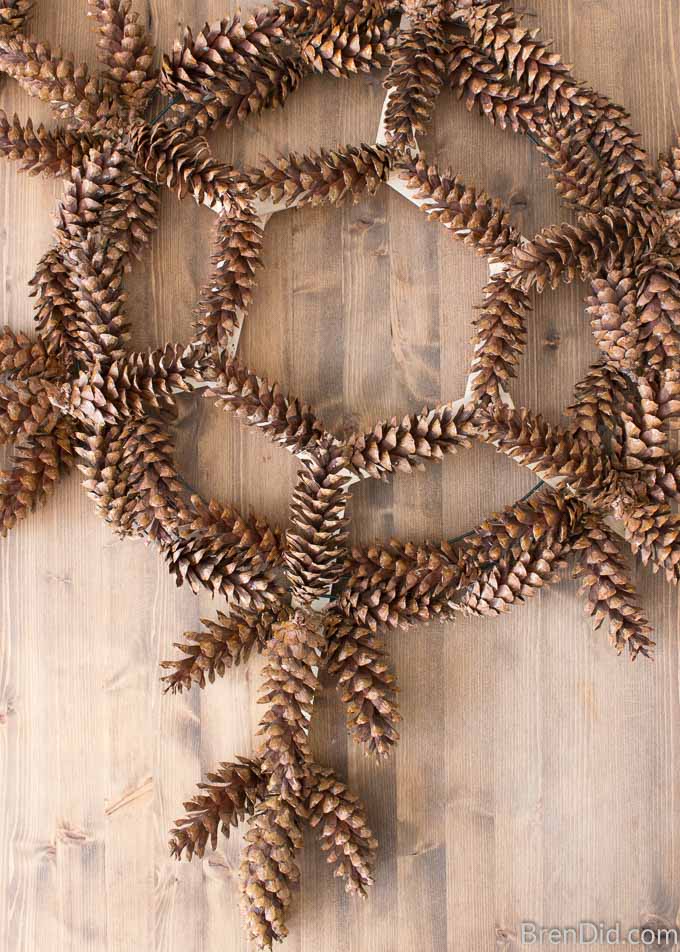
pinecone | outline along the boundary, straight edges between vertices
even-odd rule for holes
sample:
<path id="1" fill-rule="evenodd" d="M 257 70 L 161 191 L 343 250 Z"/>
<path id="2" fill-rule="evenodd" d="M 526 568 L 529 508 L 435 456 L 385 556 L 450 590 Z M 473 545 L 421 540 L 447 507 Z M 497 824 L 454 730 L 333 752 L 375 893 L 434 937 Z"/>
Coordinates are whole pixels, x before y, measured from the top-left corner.
<path id="1" fill-rule="evenodd" d="M 680 350 L 680 279 L 678 275 L 680 256 L 676 255 L 672 258 L 653 252 L 645 258 L 636 272 L 637 284 L 637 319 L 640 325 L 639 336 L 644 366 L 649 369 L 672 370 L 676 368 Z"/>
<path id="2" fill-rule="evenodd" d="M 284 921 L 291 902 L 291 888 L 297 885 L 300 875 L 295 853 L 303 846 L 303 838 L 293 808 L 276 796 L 270 794 L 250 820 L 241 862 L 239 874 L 242 898 L 241 907 L 246 920 L 249 936 L 259 949 L 270 948 L 273 941 L 282 941 L 289 932 Z"/>
<path id="3" fill-rule="evenodd" d="M 642 347 L 639 337 L 640 329 L 636 309 L 636 288 L 631 269 L 619 270 L 609 270 L 591 283 L 593 295 L 588 298 L 588 312 L 591 316 L 591 322 L 596 343 L 603 353 L 607 362 L 622 370 L 634 371 L 640 366 L 642 359 Z"/>
<path id="4" fill-rule="evenodd" d="M 88 140 L 74 135 L 66 130 L 49 131 L 41 124 L 35 129 L 30 118 L 22 125 L 17 115 L 10 121 L 4 111 L 0 109 L 0 156 L 19 162 L 19 169 L 31 175 L 52 175 L 63 177 L 71 173 L 72 168 L 80 166 L 91 145 Z M 0 24 L 2 15 L 0 8 Z"/>
<path id="5" fill-rule="evenodd" d="M 124 313 L 126 295 L 122 288 L 122 272 L 118 261 L 108 258 L 106 245 L 102 245 L 92 236 L 83 243 L 75 246 L 68 254 L 73 284 L 73 297 L 77 305 L 75 357 L 87 363 L 101 359 L 117 359 L 124 357 L 126 344 L 129 337 L 129 326 Z"/>
<path id="6" fill-rule="evenodd" d="M 660 198 L 664 208 L 670 211 L 680 211 L 680 140 L 676 139 L 676 143 L 667 155 L 662 154 L 659 158 L 657 173 L 657 182 Z"/>
<path id="7" fill-rule="evenodd" d="M 508 283 L 504 275 L 493 276 L 484 289 L 484 301 L 478 317 L 474 319 L 475 333 L 471 342 L 475 349 L 470 373 L 474 374 L 472 381 L 472 392 L 475 399 L 480 400 L 487 397 L 497 398 L 500 392 L 516 374 L 516 369 L 526 345 L 526 315 L 530 308 L 529 299 L 523 290 Z"/>
<path id="8" fill-rule="evenodd" d="M 41 377 L 31 377 L 26 379 L 13 381 L 9 387 L 0 381 L 0 445 L 26 437 L 51 433 L 60 419 L 60 411 L 54 407 L 50 399 L 51 391 L 49 381 Z"/>
<path id="9" fill-rule="evenodd" d="M 447 43 L 442 23 L 436 15 L 424 15 L 416 17 L 409 30 L 401 33 L 397 46 L 392 55 L 390 70 L 385 83 L 388 94 L 385 122 L 388 142 L 398 150 L 417 149 L 417 136 L 424 132 L 432 117 L 436 100 L 442 88 L 447 62 Z"/>
<path id="10" fill-rule="evenodd" d="M 27 18 L 33 5 L 32 0 L 3 0 L 2 6 L 0 6 L 0 32 L 10 34 L 23 32 Z"/>
<path id="11" fill-rule="evenodd" d="M 580 593 L 587 597 L 586 612 L 594 618 L 596 628 L 600 627 L 605 617 L 609 617 L 609 640 L 619 654 L 627 647 L 633 661 L 639 653 L 650 657 L 654 643 L 649 638 L 652 629 L 637 602 L 636 593 L 613 531 L 608 528 L 602 520 L 592 514 L 582 520 L 582 533 L 572 546 L 577 553 L 574 565 L 574 577 L 582 579 Z"/>
<path id="12" fill-rule="evenodd" d="M 237 825 L 247 815 L 252 815 L 256 805 L 264 797 L 265 785 L 258 761 L 239 758 L 237 763 L 223 763 L 213 772 L 207 774 L 207 780 L 198 784 L 199 792 L 183 805 L 188 814 L 176 821 L 176 826 L 171 830 L 170 851 L 178 860 L 184 855 L 190 860 L 196 855 L 202 859 L 209 840 L 213 851 L 217 848 L 219 830 L 228 838 L 232 827 Z"/>
<path id="13" fill-rule="evenodd" d="M 658 383 L 656 391 L 656 399 L 658 406 L 658 415 L 665 425 L 673 429 L 680 427 L 680 371 L 676 370 L 661 372 L 658 376 Z"/>
<path id="14" fill-rule="evenodd" d="M 152 66 L 154 48 L 150 37 L 140 22 L 140 14 L 130 11 L 130 0 L 89 0 L 88 15 L 97 19 L 100 36 L 98 43 L 100 61 L 105 64 L 104 79 L 104 90 L 107 96 L 120 102 L 132 112 L 142 112 L 157 83 L 157 76 Z"/>
<path id="15" fill-rule="evenodd" d="M 652 561 L 654 572 L 660 568 L 664 570 L 668 581 L 676 583 L 680 580 L 680 516 L 670 513 L 667 503 L 654 502 L 650 503 L 641 502 L 628 507 L 622 504 L 616 508 L 615 515 L 623 521 L 626 538 L 635 554 L 639 554 L 644 565 Z"/>
<path id="16" fill-rule="evenodd" d="M 458 600 L 462 586 L 468 582 L 466 565 L 455 550 L 445 542 L 438 546 L 427 543 L 418 546 L 393 540 L 386 544 L 352 549 L 347 565 L 348 575 L 338 606 L 360 626 L 366 626 L 374 631 L 383 624 L 393 628 L 439 617 L 448 619 L 459 608 Z"/>
<path id="17" fill-rule="evenodd" d="M 241 314 L 247 311 L 252 299 L 256 268 L 261 267 L 262 242 L 263 236 L 262 229 L 252 207 L 248 206 L 235 216 L 222 213 L 218 218 L 215 246 L 211 259 L 212 271 L 208 285 L 202 290 L 198 307 L 199 319 L 196 325 L 199 339 L 211 347 L 227 348 L 240 321 Z"/>
<path id="18" fill-rule="evenodd" d="M 455 453 L 459 447 L 470 447 L 469 422 L 472 411 L 470 407 L 445 404 L 431 410 L 425 407 L 420 414 L 405 417 L 400 421 L 396 418 L 386 421 L 379 421 L 370 433 L 353 435 L 348 441 L 351 465 L 358 473 L 375 478 L 387 478 L 387 474 L 398 472 L 408 473 L 415 469 L 423 469 L 425 460 L 441 461 L 446 454 Z"/>
<path id="19" fill-rule="evenodd" d="M 510 224 L 510 214 L 499 199 L 493 200 L 485 193 L 466 186 L 449 171 L 440 176 L 436 167 L 420 158 L 416 160 L 407 159 L 400 163 L 404 170 L 403 176 L 409 189 L 415 191 L 415 198 L 423 203 L 421 206 L 431 220 L 440 222 L 450 229 L 453 236 L 476 248 L 479 254 L 500 258 L 518 243 L 519 232 Z"/>
<path id="20" fill-rule="evenodd" d="M 394 42 L 394 25 L 388 17 L 375 19 L 359 15 L 351 20 L 346 18 L 340 22 L 333 17 L 320 30 L 300 42 L 301 59 L 317 72 L 327 72 L 338 78 L 350 76 L 360 71 L 367 72 L 373 69 L 381 69 L 386 65 L 388 54 Z"/>
<path id="21" fill-rule="evenodd" d="M 287 545 L 284 557 L 287 575 L 294 598 L 302 605 L 312 603 L 315 599 L 328 597 L 343 571 L 348 522 L 346 511 L 349 500 L 348 487 L 351 477 L 347 470 L 346 450 L 335 446 L 329 439 L 324 445 L 316 448 L 313 456 L 299 473 L 290 508 L 291 526 L 287 534 Z"/>
<path id="22" fill-rule="evenodd" d="M 364 747 L 365 752 L 380 758 L 387 756 L 399 738 L 397 727 L 401 717 L 398 711 L 396 679 L 390 668 L 383 640 L 369 628 L 356 626 L 353 622 L 334 613 L 326 616 L 325 629 L 328 645 L 328 672 L 337 678 L 337 688 L 346 709 L 347 731 L 353 739 Z"/>
<path id="23" fill-rule="evenodd" d="M 72 363 L 80 347 L 78 335 L 80 317 L 74 293 L 75 286 L 63 261 L 62 254 L 54 247 L 45 254 L 40 261 L 36 272 L 30 283 L 32 296 L 36 297 L 35 308 L 35 319 L 40 337 L 49 353 L 60 359 L 68 366 Z"/>
<path id="24" fill-rule="evenodd" d="M 317 673 L 325 643 L 314 619 L 298 610 L 290 619 L 274 624 L 266 650 L 268 662 L 263 671 L 263 681 L 259 702 L 268 705 L 268 710 L 261 720 L 259 733 L 263 738 L 261 753 L 262 767 L 268 778 L 268 791 L 293 806 L 299 815 L 305 816 L 305 789 L 309 779 L 310 750 L 308 739 L 308 724 L 319 682 Z"/>
<path id="25" fill-rule="evenodd" d="M 42 336 L 35 341 L 30 340 L 23 332 L 15 332 L 6 326 L 0 331 L 0 373 L 11 379 L 25 380 L 34 377 L 52 379 L 60 377 L 63 372 L 63 366 L 59 360 L 49 355 Z"/>
<path id="26" fill-rule="evenodd" d="M 190 689 L 195 682 L 201 688 L 206 687 L 206 680 L 213 684 L 216 677 L 223 677 L 227 669 L 247 661 L 253 649 L 261 652 L 271 638 L 273 625 L 291 617 L 289 608 L 285 603 L 264 611 L 252 612 L 232 607 L 228 616 L 218 611 L 216 621 L 201 619 L 207 629 L 200 632 L 185 632 L 184 637 L 189 643 L 174 643 L 186 656 L 178 660 L 162 661 L 160 666 L 173 672 L 163 677 L 166 691 L 179 692 Z"/>
<path id="27" fill-rule="evenodd" d="M 357 202 L 362 196 L 374 194 L 382 182 L 387 181 L 392 163 L 392 153 L 379 145 L 372 146 L 362 145 L 358 147 L 351 146 L 339 147 L 336 151 L 323 150 L 303 155 L 292 153 L 286 157 L 282 157 L 275 163 L 266 160 L 262 168 L 248 170 L 245 174 L 245 179 L 260 201 L 278 204 L 283 201 L 289 206 L 310 204 L 316 206 L 324 204 L 338 206 L 348 199 Z"/>
<path id="28" fill-rule="evenodd" d="M 346 892 L 364 897 L 367 889 L 374 882 L 372 874 L 378 843 L 368 826 L 365 808 L 357 796 L 350 792 L 345 784 L 338 779 L 331 768 L 313 765 L 313 782 L 308 801 L 309 820 L 311 827 L 318 827 L 322 850 L 327 853 L 327 861 L 335 866 L 335 875 L 344 879 Z"/>
<path id="29" fill-rule="evenodd" d="M 302 405 L 299 400 L 283 395 L 278 384 L 271 385 L 266 379 L 259 377 L 234 360 L 227 360 L 221 366 L 215 385 L 205 397 L 215 396 L 219 407 L 237 414 L 247 424 L 258 428 L 274 441 L 298 454 L 317 445 L 325 432 L 323 425 L 309 406 Z"/>
<path id="30" fill-rule="evenodd" d="M 12 458 L 13 468 L 7 471 L 0 472 L 0 537 L 4 535 L 38 506 L 43 504 L 54 490 L 57 480 L 70 468 L 72 460 L 71 438 L 72 434 L 68 421 L 61 421 L 52 433 L 24 437 L 16 442 Z"/>

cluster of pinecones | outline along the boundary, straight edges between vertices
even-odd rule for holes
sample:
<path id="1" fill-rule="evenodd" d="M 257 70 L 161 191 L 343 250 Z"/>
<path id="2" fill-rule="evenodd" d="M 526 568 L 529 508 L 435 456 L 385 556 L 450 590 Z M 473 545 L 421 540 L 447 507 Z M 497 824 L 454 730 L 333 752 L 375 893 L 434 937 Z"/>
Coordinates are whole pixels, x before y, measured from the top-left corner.
<path id="1" fill-rule="evenodd" d="M 652 167 L 622 109 L 583 84 L 508 4 L 489 0 L 355 0 L 285 0 L 248 18 L 233 17 L 184 36 L 156 69 L 152 42 L 127 0 L 89 0 L 99 35 L 101 69 L 95 74 L 24 34 L 29 2 L 6 0 L 0 8 L 0 69 L 54 108 L 61 123 L 52 130 L 0 114 L 0 152 L 28 172 L 63 178 L 55 245 L 41 258 L 32 285 L 36 301 L 36 338 L 6 330 L 0 335 L 0 440 L 15 444 L 13 468 L 0 475 L 0 531 L 3 535 L 47 498 L 77 457 L 96 508 L 118 533 L 156 543 L 177 580 L 224 595 L 229 609 L 180 643 L 181 658 L 164 663 L 169 690 L 203 687 L 257 651 L 265 651 L 259 752 L 209 773 L 171 834 L 174 854 L 198 855 L 248 816 L 240 878 L 247 931 L 261 948 L 284 936 L 305 820 L 315 829 L 347 891 L 363 895 L 370 884 L 377 845 L 361 803 L 330 770 L 314 761 L 307 736 L 322 667 L 335 677 L 352 738 L 377 757 L 386 756 L 399 738 L 395 681 L 383 638 L 388 628 L 465 614 L 498 615 L 554 580 L 573 552 L 588 610 L 598 625 L 607 618 L 611 643 L 634 657 L 652 651 L 651 628 L 637 600 L 618 536 L 675 582 L 680 576 L 680 520 L 670 507 L 678 499 L 680 456 L 670 449 L 667 430 L 680 420 L 680 147 Z M 232 357 L 262 258 L 262 208 L 352 202 L 397 179 L 429 216 L 494 264 L 475 323 L 474 355 L 466 398 L 385 422 L 343 441 L 328 431 L 312 410 Z M 534 492 L 454 542 L 418 544 L 395 540 L 349 551 L 346 511 L 352 485 L 363 478 L 386 479 L 467 447 L 477 438 L 534 470 L 541 481 Z M 197 388 L 300 458 L 301 468 L 286 531 L 193 493 L 175 466 L 171 425 L 179 393 Z M 498 125 L 532 137 L 563 200 L 575 210 L 575 224 L 546 229 L 529 242 L 513 227 L 507 208 L 424 159 L 417 142 L 445 86 Z M 385 142 L 282 157 L 254 169 L 238 169 L 216 160 L 203 134 L 281 104 L 312 71 L 339 77 L 386 67 Z M 123 277 L 157 228 L 158 188 L 165 185 L 212 207 L 218 216 L 210 280 L 200 297 L 193 341 L 143 353 L 129 352 Z M 506 389 L 523 353 L 531 293 L 579 278 L 590 283 L 588 308 L 601 358 L 577 387 L 569 427 L 556 426 L 508 402 Z M 145 119 L 157 90 L 172 97 L 155 119 Z"/>

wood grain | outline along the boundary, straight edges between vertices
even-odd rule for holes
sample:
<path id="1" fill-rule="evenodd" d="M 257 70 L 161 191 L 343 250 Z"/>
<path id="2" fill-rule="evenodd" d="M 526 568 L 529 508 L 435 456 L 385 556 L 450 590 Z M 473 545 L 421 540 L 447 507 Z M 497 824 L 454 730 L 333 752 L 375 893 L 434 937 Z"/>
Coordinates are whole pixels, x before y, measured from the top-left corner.
<path id="1" fill-rule="evenodd" d="M 395 634 L 390 642 L 402 688 L 403 738 L 390 764 L 378 769 L 348 743 L 338 702 L 330 691 L 317 705 L 313 745 L 364 797 L 381 845 L 376 887 L 363 905 L 347 899 L 309 835 L 303 861 L 303 883 L 286 948 L 290 952 L 480 952 L 517 950 L 521 921 L 567 926 L 582 919 L 680 927 L 680 648 L 677 595 L 661 580 L 644 571 L 638 578 L 660 642 L 655 664 L 619 660 L 583 616 L 574 583 L 566 582 L 498 622 L 471 621 Z M 236 878 L 240 840 L 238 832 L 203 862 L 175 863 L 167 855 L 167 830 L 200 776 L 215 763 L 253 749 L 258 665 L 234 673 L 202 694 L 162 695 L 157 662 L 172 653 L 172 641 L 217 607 L 176 588 L 154 550 L 117 538 L 97 519 L 74 474 L 44 509 L 0 545 L 0 948 L 5 952 L 237 952 L 246 948 L 239 924 Z M 342 429 L 460 394 L 469 355 L 469 321 L 483 282 L 486 266 L 391 193 L 338 212 L 305 210 L 277 215 L 266 230 L 266 265 L 241 345 L 245 360 L 319 406 L 329 425 Z M 627 106 L 652 155 L 670 144 L 680 118 L 680 10 L 676 0 L 529 0 L 528 7 L 581 77 Z M 360 485 L 353 501 L 355 539 L 453 536 L 530 488 L 531 475 L 480 446 L 423 475 L 388 486 Z M 199 489 L 284 523 L 295 472 L 293 460 L 198 398 L 183 403 L 180 436 L 181 466 Z M 137 345 L 189 338 L 192 306 L 206 271 L 212 214 L 163 194 L 161 233 L 127 285 Z M 382 100 L 379 78 L 340 82 L 315 78 L 284 109 L 214 137 L 215 151 L 231 161 L 254 161 L 259 154 L 373 139 Z M 564 217 L 530 143 L 493 129 L 445 95 L 428 147 L 441 161 L 509 202 L 526 233 Z M 541 298 L 531 320 L 529 350 L 516 398 L 557 419 L 593 354 L 578 287 Z M 49 242 L 57 184 L 21 176 L 6 163 L 0 167 L 0 302 L 3 323 L 26 330 L 32 323 L 27 281 Z M 81 0 L 37 1 L 33 30 L 94 63 L 94 43 Z M 144 7 L 161 48 L 167 48 L 183 26 L 223 17 L 233 5 L 210 0 L 155 0 Z M 7 111 L 49 120 L 49 112 L 3 80 L 0 103 Z"/>

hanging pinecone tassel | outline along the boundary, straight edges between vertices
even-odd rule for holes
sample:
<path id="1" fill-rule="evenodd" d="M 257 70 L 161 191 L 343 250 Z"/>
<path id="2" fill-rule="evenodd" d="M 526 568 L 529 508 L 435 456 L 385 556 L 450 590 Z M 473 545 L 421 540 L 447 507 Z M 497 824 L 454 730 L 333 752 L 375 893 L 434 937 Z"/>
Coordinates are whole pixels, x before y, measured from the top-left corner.
<path id="1" fill-rule="evenodd" d="M 299 884 L 300 873 L 296 857 L 303 844 L 302 834 L 294 809 L 278 796 L 268 795 L 250 820 L 240 866 L 241 905 L 249 937 L 259 949 L 269 949 L 274 941 L 282 941 L 287 935 L 286 916 L 291 903 L 293 889 Z"/>
<path id="2" fill-rule="evenodd" d="M 305 792 L 310 775 L 309 768 L 311 757 L 308 739 L 308 724 L 319 682 L 317 673 L 325 643 L 315 619 L 299 610 L 288 620 L 277 623 L 273 628 L 267 651 L 268 663 L 264 669 L 260 703 L 267 704 L 269 708 L 261 721 L 259 733 L 263 738 L 261 753 L 262 768 L 268 777 L 268 791 L 292 806 L 300 816 L 306 815 Z"/>
<path id="3" fill-rule="evenodd" d="M 388 660 L 383 639 L 368 627 L 358 627 L 354 622 L 332 612 L 325 618 L 325 630 L 328 641 L 328 672 L 336 678 L 338 691 L 346 709 L 347 730 L 354 740 L 363 746 L 366 753 L 381 758 L 387 756 L 400 737 L 396 726 L 401 719 L 396 699 L 397 685 Z"/>
<path id="4" fill-rule="evenodd" d="M 365 808 L 357 796 L 351 793 L 343 782 L 338 779 L 331 768 L 313 765 L 313 783 L 308 801 L 309 824 L 318 830 L 322 851 L 327 852 L 327 862 L 335 865 L 335 876 L 344 879 L 346 892 L 365 897 L 367 888 L 374 883 L 372 874 L 378 842 L 368 827 Z"/>
<path id="5" fill-rule="evenodd" d="M 187 814 L 176 821 L 176 825 L 171 831 L 170 854 L 180 860 L 184 854 L 189 861 L 195 855 L 202 858 L 209 843 L 212 850 L 217 849 L 218 835 L 220 830 L 227 839 L 231 831 L 247 815 L 252 815 L 256 805 L 264 796 L 265 782 L 257 761 L 241 758 L 235 763 L 222 763 L 215 771 L 208 773 L 205 781 L 198 784 L 199 793 L 183 804 Z"/>
<path id="6" fill-rule="evenodd" d="M 417 149 L 417 136 L 424 132 L 432 117 L 435 103 L 443 85 L 447 59 L 447 43 L 442 25 L 436 13 L 427 13 L 416 17 L 409 31 L 402 33 L 398 46 L 392 55 L 391 68 L 385 83 L 389 98 L 385 115 L 385 126 L 389 143 L 398 150 Z"/>
<path id="7" fill-rule="evenodd" d="M 619 654 L 627 647 L 633 661 L 639 654 L 650 656 L 654 645 L 649 636 L 652 630 L 637 601 L 637 595 L 614 534 L 602 520 L 592 515 L 583 518 L 581 535 L 573 544 L 573 548 L 577 554 L 574 565 L 574 577 L 582 579 L 580 593 L 588 599 L 584 610 L 594 618 L 595 627 L 599 628 L 607 616 L 609 620 L 609 640 Z"/>
<path id="8" fill-rule="evenodd" d="M 203 689 L 207 682 L 213 683 L 217 677 L 223 677 L 228 669 L 247 662 L 252 650 L 263 651 L 271 639 L 274 625 L 289 619 L 291 613 L 287 604 L 283 603 L 263 611 L 255 612 L 232 607 L 228 616 L 218 611 L 216 621 L 201 619 L 206 628 L 200 632 L 184 632 L 185 643 L 174 644 L 186 656 L 178 660 L 162 661 L 160 666 L 173 672 L 162 678 L 166 691 L 179 692 L 190 689 L 194 683 Z"/>
<path id="9" fill-rule="evenodd" d="M 392 163 L 391 151 L 378 145 L 339 146 L 335 151 L 324 150 L 301 155 L 292 153 L 274 163 L 265 159 L 261 168 L 248 170 L 245 174 L 246 180 L 260 201 L 278 204 L 284 201 L 287 206 L 318 205 L 338 206 L 348 199 L 357 203 L 365 194 L 372 195 L 388 177 Z"/>

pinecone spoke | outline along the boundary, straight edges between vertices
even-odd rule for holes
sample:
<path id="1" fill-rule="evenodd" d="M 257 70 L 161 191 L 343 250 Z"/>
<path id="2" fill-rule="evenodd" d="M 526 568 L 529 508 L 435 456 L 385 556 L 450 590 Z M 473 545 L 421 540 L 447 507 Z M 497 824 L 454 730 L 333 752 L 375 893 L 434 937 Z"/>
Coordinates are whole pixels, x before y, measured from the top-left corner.
<path id="1" fill-rule="evenodd" d="M 0 535 L 5 536 L 7 532 L 39 506 L 43 505 L 47 499 L 54 491 L 57 481 L 72 465 L 71 428 L 63 419 L 53 433 L 27 436 L 17 442 L 14 449 L 12 470 L 0 472 Z"/>

